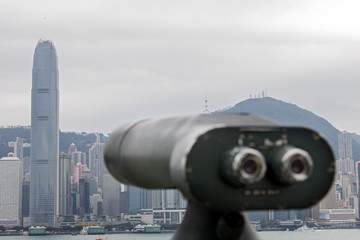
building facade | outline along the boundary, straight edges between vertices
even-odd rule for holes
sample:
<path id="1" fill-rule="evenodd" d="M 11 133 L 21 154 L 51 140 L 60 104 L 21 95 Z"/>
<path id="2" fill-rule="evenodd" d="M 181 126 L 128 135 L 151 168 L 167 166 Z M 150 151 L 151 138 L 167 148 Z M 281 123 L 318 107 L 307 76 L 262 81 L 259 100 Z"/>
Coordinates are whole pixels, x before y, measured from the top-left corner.
<path id="1" fill-rule="evenodd" d="M 34 53 L 32 76 L 31 109 L 31 174 L 30 197 L 30 225 L 36 225 L 55 226 L 57 212 L 58 196 L 58 167 L 59 145 L 59 81 L 57 54 L 54 44 L 50 41 L 39 40 Z"/>

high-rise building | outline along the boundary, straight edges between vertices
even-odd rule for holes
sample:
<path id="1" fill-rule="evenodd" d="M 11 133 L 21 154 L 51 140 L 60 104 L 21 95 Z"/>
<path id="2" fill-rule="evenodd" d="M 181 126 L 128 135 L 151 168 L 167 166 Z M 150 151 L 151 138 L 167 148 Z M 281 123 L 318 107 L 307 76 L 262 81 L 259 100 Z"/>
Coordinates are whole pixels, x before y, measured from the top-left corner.
<path id="1" fill-rule="evenodd" d="M 164 209 L 162 210 L 169 209 L 186 209 L 187 205 L 187 201 L 184 200 L 180 191 L 175 189 L 164 189 L 160 190 L 149 190 L 152 191 L 152 208 L 155 209 Z"/>
<path id="2" fill-rule="evenodd" d="M 127 199 L 128 207 L 128 212 L 131 213 L 137 213 L 142 207 L 141 205 L 142 201 L 141 197 L 145 195 L 142 194 L 143 189 L 136 186 L 129 185 L 128 187 L 127 185 L 127 193 L 128 201 Z"/>
<path id="3" fill-rule="evenodd" d="M 165 209 L 165 205 L 161 203 L 163 203 L 164 197 L 163 199 L 165 189 L 156 189 L 152 190 L 148 190 L 152 192 L 151 196 L 152 198 L 152 207 L 150 208 L 157 209 Z"/>
<path id="4" fill-rule="evenodd" d="M 23 147 L 24 139 L 22 138 L 17 137 L 14 145 L 14 155 L 20 159 L 22 162 L 23 160 Z"/>
<path id="5" fill-rule="evenodd" d="M 22 210 L 23 226 L 29 226 L 30 222 L 29 222 L 30 196 L 30 180 L 29 178 L 28 180 L 26 175 L 25 178 L 23 182 L 22 183 Z"/>
<path id="6" fill-rule="evenodd" d="M 103 191 L 103 214 L 106 215 L 120 215 L 120 183 L 115 179 L 113 177 L 110 173 L 106 172 L 103 175 L 103 180 L 104 184 Z"/>
<path id="7" fill-rule="evenodd" d="M 28 173 L 30 172 L 30 167 L 31 161 L 29 156 L 25 156 L 27 157 L 23 157 L 23 174 L 24 176 Z"/>
<path id="8" fill-rule="evenodd" d="M 344 131 L 338 134 L 339 159 L 351 159 L 353 158 L 352 151 L 352 140 L 351 133 L 349 133 L 345 131 Z"/>
<path id="9" fill-rule="evenodd" d="M 350 173 L 338 173 L 336 179 L 336 190 L 338 194 L 337 195 L 337 200 L 339 204 L 339 208 L 348 208 L 350 203 L 350 199 L 352 196 L 356 196 L 356 178 L 354 174 Z"/>
<path id="10" fill-rule="evenodd" d="M 103 188 L 103 174 L 105 169 L 104 158 L 103 160 L 104 150 L 104 143 L 100 143 L 100 138 L 98 136 L 96 141 L 89 150 L 89 167 L 93 177 L 97 180 L 99 188 Z"/>
<path id="11" fill-rule="evenodd" d="M 76 151 L 71 154 L 71 159 L 74 163 L 76 165 L 77 163 L 81 163 L 83 165 L 87 165 L 86 160 L 86 153 L 84 153 L 80 151 Z"/>
<path id="12" fill-rule="evenodd" d="M 54 44 L 50 41 L 39 40 L 36 47 L 33 60 L 32 80 L 31 125 L 31 173 L 30 196 L 30 225 L 37 225 L 55 226 L 55 222 L 57 213 L 58 195 L 58 167 L 59 145 L 59 93 L 58 89 L 59 85 L 57 54 Z"/>
<path id="13" fill-rule="evenodd" d="M 350 173 L 354 174 L 355 173 L 354 166 L 354 160 L 352 159 L 346 158 L 348 159 L 340 159 L 336 161 L 336 169 L 338 173 Z"/>
<path id="14" fill-rule="evenodd" d="M 19 158 L 13 156 L 13 153 L 7 157 L 0 158 L 0 226 L 11 227 L 20 226 L 22 221 L 22 177 L 23 172 L 22 167 L 22 163 Z"/>
<path id="15" fill-rule="evenodd" d="M 337 198 L 336 185 L 337 184 L 333 183 L 332 186 L 329 191 L 327 195 L 321 200 L 320 205 L 320 209 L 333 209 L 338 208 Z"/>
<path id="16" fill-rule="evenodd" d="M 101 209 L 99 207 L 99 203 L 103 204 L 102 203 L 102 198 L 100 194 L 94 194 L 90 196 L 89 201 L 90 201 L 90 205 L 91 213 L 94 215 L 98 215 L 102 214 Z"/>
<path id="17" fill-rule="evenodd" d="M 86 178 L 80 178 L 79 181 L 79 213 L 81 213 L 77 215 L 82 215 L 89 214 L 90 212 L 90 202 L 89 204 L 90 197 L 89 188 L 90 190 L 89 183 Z"/>
<path id="18" fill-rule="evenodd" d="M 24 157 L 24 139 L 17 136 L 15 142 L 13 142 L 14 151 L 14 155 L 19 158 L 22 162 L 23 166 L 23 176 L 28 172 L 29 172 L 30 165 L 28 164 L 30 163 L 29 160 L 31 158 L 27 157 Z"/>
<path id="19" fill-rule="evenodd" d="M 128 192 L 126 191 L 120 191 L 120 213 L 127 213 L 128 211 Z"/>
<path id="20" fill-rule="evenodd" d="M 60 153 L 59 158 L 59 211 L 59 215 L 65 216 L 66 215 L 70 215 L 71 213 L 71 176 L 70 171 L 71 169 L 70 158 L 69 154 L 64 153 Z"/>
<path id="21" fill-rule="evenodd" d="M 72 153 L 77 152 L 77 149 L 75 143 L 73 143 L 69 146 L 68 150 L 68 154 L 70 155 L 71 158 L 72 154 Z"/>
<path id="22" fill-rule="evenodd" d="M 357 161 L 355 164 L 355 168 L 356 184 L 356 190 L 355 194 L 359 197 L 360 197 L 360 161 Z"/>
<path id="23" fill-rule="evenodd" d="M 349 133 L 345 131 L 344 131 L 338 134 L 339 159 L 337 162 L 337 172 L 350 173 L 355 174 L 354 163 L 352 152 L 352 140 L 351 133 Z"/>

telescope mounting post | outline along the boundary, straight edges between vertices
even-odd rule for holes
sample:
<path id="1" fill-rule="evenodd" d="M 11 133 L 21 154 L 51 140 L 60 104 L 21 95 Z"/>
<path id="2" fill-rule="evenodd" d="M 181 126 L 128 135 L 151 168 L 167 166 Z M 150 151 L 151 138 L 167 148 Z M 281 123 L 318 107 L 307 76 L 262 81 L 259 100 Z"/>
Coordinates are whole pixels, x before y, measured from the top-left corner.
<path id="1" fill-rule="evenodd" d="M 197 240 L 201 239 L 212 240 L 258 240 L 260 239 L 244 214 L 240 212 L 225 212 L 212 210 L 202 205 L 193 202 L 189 202 L 184 220 L 172 240 Z"/>

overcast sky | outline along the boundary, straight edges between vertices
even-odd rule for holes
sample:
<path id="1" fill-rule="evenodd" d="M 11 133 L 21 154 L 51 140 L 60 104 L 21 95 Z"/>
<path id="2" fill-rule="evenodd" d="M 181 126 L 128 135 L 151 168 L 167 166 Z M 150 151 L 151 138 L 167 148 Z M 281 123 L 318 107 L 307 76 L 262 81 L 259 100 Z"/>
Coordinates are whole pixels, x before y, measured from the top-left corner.
<path id="1" fill-rule="evenodd" d="M 0 125 L 30 125 L 31 76 L 33 55 L 38 39 L 53 40 L 58 54 L 60 90 L 60 127 L 61 131 L 109 132 L 123 123 L 142 119 L 203 113 L 206 94 L 210 111 L 234 105 L 266 89 L 270 97 L 293 103 L 326 119 L 338 129 L 360 133 L 360 0 L 303 0 L 299 1 L 279 0 L 213 1 L 127 0 L 87 1 L 77 0 L 1 0 L 0 8 Z"/>

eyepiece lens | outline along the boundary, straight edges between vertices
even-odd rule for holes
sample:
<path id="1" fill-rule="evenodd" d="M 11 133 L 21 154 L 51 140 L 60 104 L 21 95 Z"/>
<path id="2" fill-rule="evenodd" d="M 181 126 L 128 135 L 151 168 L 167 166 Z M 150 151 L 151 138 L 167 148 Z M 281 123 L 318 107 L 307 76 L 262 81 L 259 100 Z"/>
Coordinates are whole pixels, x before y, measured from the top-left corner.
<path id="1" fill-rule="evenodd" d="M 296 173 L 297 174 L 298 174 L 303 172 L 305 168 L 304 161 L 302 161 L 298 156 L 291 164 L 291 168 L 292 172 Z"/>
<path id="2" fill-rule="evenodd" d="M 313 162 L 311 157 L 308 152 L 302 149 L 289 146 L 285 146 L 275 149 L 274 153 L 272 156 L 272 160 L 273 164 L 271 166 L 279 181 L 285 184 L 293 184 L 303 182 L 309 178 L 313 171 Z"/>
<path id="3" fill-rule="evenodd" d="M 257 170 L 258 166 L 255 160 L 251 159 L 249 159 L 245 161 L 243 166 L 244 170 L 247 174 L 255 174 Z"/>
<path id="4" fill-rule="evenodd" d="M 231 149 L 223 155 L 224 157 L 221 162 L 221 173 L 224 178 L 230 183 L 235 186 L 239 187 L 243 187 L 245 185 L 252 184 L 261 181 L 265 175 L 267 167 L 263 154 L 255 148 L 251 148 L 243 146 L 239 147 L 238 146 Z"/>

